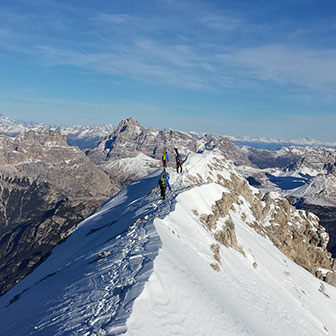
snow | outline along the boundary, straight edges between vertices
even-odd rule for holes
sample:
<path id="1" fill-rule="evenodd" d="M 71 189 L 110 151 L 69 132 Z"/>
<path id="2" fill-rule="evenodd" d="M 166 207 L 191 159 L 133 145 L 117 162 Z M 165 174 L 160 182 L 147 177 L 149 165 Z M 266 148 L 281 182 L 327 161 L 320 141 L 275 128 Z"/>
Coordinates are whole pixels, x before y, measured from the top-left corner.
<path id="1" fill-rule="evenodd" d="M 160 165 L 160 161 L 152 158 L 140 152 L 136 157 L 132 158 L 125 158 L 118 160 L 106 163 L 103 167 L 109 170 L 117 170 L 117 171 L 121 170 L 127 174 L 134 174 L 142 177 L 146 175 L 154 170 Z"/>
<path id="2" fill-rule="evenodd" d="M 290 146 L 294 146 L 292 145 L 303 147 L 310 146 L 319 147 L 323 146 L 324 147 L 336 147 L 336 142 L 321 141 L 319 140 L 306 138 L 302 139 L 277 139 L 262 137 L 258 137 L 256 138 L 244 136 L 245 137 L 239 137 L 225 135 L 233 142 L 239 144 L 249 145 L 252 147 L 258 147 L 263 148 L 272 147 L 266 145 L 273 145 L 276 149 L 276 145 L 279 147 Z"/>
<path id="3" fill-rule="evenodd" d="M 304 197 L 306 202 L 322 206 L 335 206 L 336 192 L 336 179 L 335 175 L 331 174 L 326 175 L 322 174 L 316 175 L 316 177 L 300 187 L 290 190 L 285 194 L 294 196 L 298 198 Z"/>
<path id="4" fill-rule="evenodd" d="M 283 255 L 268 239 L 260 236 L 242 220 L 242 213 L 247 214 L 247 220 L 253 220 L 249 204 L 244 198 L 229 211 L 235 227 L 238 243 L 244 254 L 223 245 L 219 247 L 219 263 L 210 246 L 217 243 L 212 232 L 206 229 L 199 219 L 200 214 L 212 214 L 212 206 L 228 189 L 215 183 L 218 173 L 228 180 L 235 171 L 230 163 L 221 161 L 214 153 L 191 154 L 184 164 L 185 175 L 178 175 L 170 168 L 172 191 L 167 193 L 166 202 L 160 201 L 156 187 L 160 170 L 134 183 L 106 203 L 94 214 L 81 223 L 70 237 L 62 244 L 54 248 L 50 257 L 39 267 L 11 290 L 0 298 L 0 329 L 2 335 L 137 335 L 155 336 L 188 335 L 275 335 L 336 335 L 336 288 L 322 282 Z M 205 182 L 210 175 L 215 182 L 195 185 L 186 176 L 199 174 Z M 210 266 L 215 263 L 219 266 L 218 272 Z"/>
<path id="5" fill-rule="evenodd" d="M 210 232 L 205 231 L 193 214 L 188 201 L 195 198 L 204 199 L 205 190 L 200 187 L 186 192 L 178 197 L 175 210 L 162 220 L 157 219 L 154 223 L 162 241 L 162 247 L 154 263 L 154 270 L 142 293 L 135 302 L 132 315 L 127 323 L 128 331 L 126 335 L 290 335 L 326 335 L 325 327 L 331 335 L 336 331 L 333 320 L 336 307 L 336 290 L 328 286 L 327 292 L 333 297 L 327 298 L 319 290 L 322 283 L 290 260 L 274 247 L 270 241 L 260 236 L 232 213 L 240 245 L 246 253 L 247 257 L 234 250 L 221 246 L 220 253 L 222 262 L 220 271 L 216 272 L 209 267 L 213 261 L 210 245 L 214 242 Z M 221 192 L 221 186 L 209 184 L 206 191 L 208 206 L 216 200 Z M 257 264 L 255 269 L 253 263 Z"/>

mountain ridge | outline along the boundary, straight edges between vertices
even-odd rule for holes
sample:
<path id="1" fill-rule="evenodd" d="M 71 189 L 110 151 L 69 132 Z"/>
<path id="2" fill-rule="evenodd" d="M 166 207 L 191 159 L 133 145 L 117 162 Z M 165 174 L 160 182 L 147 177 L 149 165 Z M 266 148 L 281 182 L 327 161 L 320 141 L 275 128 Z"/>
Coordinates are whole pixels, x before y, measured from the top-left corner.
<path id="1" fill-rule="evenodd" d="M 226 160 L 220 152 L 211 151 L 200 154 L 190 154 L 185 164 L 185 175 L 180 175 L 168 168 L 171 177 L 172 191 L 167 193 L 167 200 L 160 203 L 157 185 L 160 170 L 131 185 L 116 195 L 99 210 L 80 224 L 70 238 L 55 248 L 48 260 L 0 299 L 0 308 L 2 316 L 1 328 L 5 335 L 39 335 L 104 334 L 149 335 L 194 334 L 202 331 L 215 336 L 224 334 L 255 335 L 272 333 L 276 335 L 306 335 L 311 332 L 318 336 L 336 332 L 333 317 L 336 311 L 336 288 L 324 283 L 294 263 L 276 248 L 266 236 L 264 230 L 270 227 L 279 232 L 277 206 L 269 206 L 264 214 L 260 214 L 256 205 L 267 201 L 260 198 L 259 191 L 251 186 L 236 172 L 233 164 Z M 297 231 L 305 224 L 317 228 L 316 219 L 283 203 L 283 210 L 299 222 L 291 224 Z M 320 250 L 319 241 L 306 241 L 306 247 L 316 243 L 316 250 Z M 35 302 L 35 310 L 26 311 L 31 302 Z M 269 199 L 277 201 L 272 194 Z M 317 268 L 321 268 L 317 257 Z"/>

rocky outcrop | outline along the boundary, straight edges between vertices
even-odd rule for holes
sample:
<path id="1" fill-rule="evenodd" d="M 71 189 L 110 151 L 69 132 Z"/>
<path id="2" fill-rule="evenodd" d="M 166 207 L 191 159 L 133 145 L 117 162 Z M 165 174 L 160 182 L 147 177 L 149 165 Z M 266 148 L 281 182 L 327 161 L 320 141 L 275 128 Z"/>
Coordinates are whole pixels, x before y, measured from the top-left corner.
<path id="1" fill-rule="evenodd" d="M 242 150 L 243 153 L 247 154 L 249 159 L 253 164 L 262 169 L 267 168 L 285 168 L 289 166 L 293 165 L 299 160 L 303 157 L 296 152 L 283 149 L 277 151 L 273 151 L 264 149 L 260 149 L 249 147 L 243 147 Z"/>
<path id="2" fill-rule="evenodd" d="M 327 250 L 327 245 L 329 240 L 329 236 L 323 226 L 319 225 L 319 218 L 313 214 L 301 210 L 297 210 L 288 203 L 287 199 L 273 198 L 267 195 L 261 200 L 264 202 L 265 207 L 269 209 L 267 222 L 264 222 L 264 227 L 267 234 L 276 246 L 284 253 L 294 261 L 315 275 L 317 268 L 321 267 L 330 270 L 335 270 L 335 262 L 331 255 Z"/>
<path id="3" fill-rule="evenodd" d="M 321 206 L 307 203 L 300 204 L 300 209 L 302 209 L 313 213 L 320 218 L 320 224 L 325 227 L 330 237 L 327 248 L 332 254 L 335 259 L 336 255 L 336 207 Z"/>
<path id="4" fill-rule="evenodd" d="M 216 178 L 211 178 L 211 182 L 215 182 L 220 184 L 228 190 L 222 193 L 222 197 L 212 207 L 212 213 L 200 215 L 200 220 L 207 229 L 212 231 L 217 241 L 228 247 L 240 250 L 231 217 L 238 212 L 242 220 L 260 234 L 270 239 L 277 248 L 295 262 L 316 276 L 319 269 L 327 270 L 322 279 L 333 285 L 335 280 L 336 263 L 331 254 L 327 250 L 329 236 L 324 227 L 319 224 L 319 219 L 316 215 L 302 210 L 298 210 L 279 194 L 273 192 L 263 195 L 256 189 L 250 186 L 246 180 L 238 175 L 232 168 L 229 176 L 219 173 L 225 165 L 225 158 L 221 161 L 217 159 L 210 165 L 208 175 L 217 170 Z M 189 176 L 189 180 L 193 183 L 204 183 L 209 179 L 205 176 Z"/>
<path id="5" fill-rule="evenodd" d="M 189 153 L 207 149 L 218 149 L 224 154 L 226 158 L 236 163 L 249 165 L 249 161 L 246 155 L 240 152 L 236 146 L 227 138 L 206 135 L 200 138 L 197 138 L 188 133 L 174 130 L 164 130 L 146 129 L 137 121 L 131 118 L 129 118 L 121 121 L 116 130 L 103 140 L 99 144 L 96 148 L 85 152 L 92 161 L 100 166 L 106 166 L 106 164 L 125 158 L 135 157 L 140 152 L 151 158 L 158 160 L 157 166 L 159 167 L 162 153 L 164 148 L 167 148 L 168 152 L 172 159 L 170 164 L 174 165 L 174 155 L 175 157 L 174 147 L 178 148 L 180 153 L 185 157 Z"/>
<path id="6" fill-rule="evenodd" d="M 256 164 L 260 168 L 268 168 L 267 171 L 259 169 L 247 170 L 243 167 L 240 167 L 240 172 L 249 179 L 250 183 L 264 190 L 281 190 L 288 200 L 299 209 L 304 209 L 312 212 L 320 218 L 320 224 L 326 228 L 330 237 L 327 249 L 336 257 L 336 219 L 335 215 L 336 201 L 336 150 L 332 148 L 312 147 L 297 147 L 291 146 L 275 151 L 248 148 L 244 146 L 241 150 L 248 155 L 252 163 Z"/>
<path id="7" fill-rule="evenodd" d="M 307 170 L 319 172 L 326 172 L 327 168 L 334 166 L 336 159 L 336 151 L 330 148 L 316 147 L 298 147 L 292 146 L 288 147 L 284 147 L 278 150 L 274 151 L 263 149 L 259 149 L 245 146 L 240 150 L 245 154 L 247 154 L 251 162 L 261 169 L 268 168 L 278 168 L 283 169 L 288 172 L 295 171 Z"/>
<path id="8" fill-rule="evenodd" d="M 238 150 L 237 146 L 235 146 L 229 138 L 220 136 L 216 137 L 212 135 L 206 135 L 201 139 L 204 144 L 204 148 L 207 150 L 211 150 L 216 149 L 222 152 L 225 158 L 232 161 L 237 165 L 241 165 L 250 166 L 251 164 L 250 160 L 244 152 Z"/>
<path id="9" fill-rule="evenodd" d="M 100 164 L 104 164 L 106 161 L 119 159 L 122 158 L 134 157 L 139 149 L 139 144 L 137 140 L 141 134 L 145 131 L 145 128 L 141 126 L 139 122 L 131 118 L 120 121 L 118 126 L 111 134 L 107 136 L 93 149 L 86 152 L 87 156 L 94 162 L 99 165 Z"/>
<path id="10" fill-rule="evenodd" d="M 0 279 L 1 286 L 0 293 L 1 295 L 30 272 L 47 257 L 52 247 L 68 237 L 78 223 L 85 218 L 92 212 L 104 201 L 118 190 L 116 186 L 111 183 L 108 175 L 95 166 L 77 147 L 71 147 L 67 145 L 65 137 L 54 131 L 43 131 L 37 132 L 32 131 L 14 138 L 4 136 L 1 140 L 0 153 Z"/>

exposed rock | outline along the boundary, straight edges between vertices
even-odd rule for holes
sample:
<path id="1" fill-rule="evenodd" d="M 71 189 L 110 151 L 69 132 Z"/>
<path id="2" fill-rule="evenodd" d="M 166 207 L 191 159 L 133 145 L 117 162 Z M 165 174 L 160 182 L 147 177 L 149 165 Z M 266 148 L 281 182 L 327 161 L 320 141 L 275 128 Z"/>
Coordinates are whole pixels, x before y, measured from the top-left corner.
<path id="1" fill-rule="evenodd" d="M 299 207 L 304 210 L 311 212 L 318 216 L 320 219 L 320 224 L 325 227 L 330 237 L 327 248 L 333 255 L 334 259 L 336 256 L 336 207 L 332 207 L 316 205 L 303 202 Z"/>
<path id="2" fill-rule="evenodd" d="M 141 177 L 160 167 L 162 153 L 164 148 L 166 148 L 170 157 L 170 166 L 175 166 L 175 156 L 174 147 L 178 148 L 180 153 L 185 157 L 190 153 L 212 148 L 219 150 L 229 159 L 236 163 L 250 165 L 250 163 L 246 155 L 240 152 L 236 146 L 227 138 L 206 135 L 200 138 L 196 138 L 190 134 L 184 132 L 173 130 L 156 130 L 151 128 L 146 129 L 137 121 L 129 117 L 128 119 L 122 120 L 116 129 L 99 143 L 97 147 L 86 152 L 87 156 L 96 164 L 110 173 L 113 180 L 124 184 L 132 182 L 139 178 L 139 175 L 133 176 L 129 174 L 127 180 L 122 182 L 118 180 L 117 165 L 122 166 L 121 161 L 126 158 L 134 158 L 140 153 L 148 157 L 143 160 L 143 165 L 147 167 L 146 173 L 142 173 Z"/>
<path id="3" fill-rule="evenodd" d="M 203 214 L 200 216 L 200 220 L 205 226 L 209 230 L 213 231 L 214 237 L 218 242 L 227 247 L 233 248 L 241 253 L 245 254 L 244 253 L 238 244 L 236 236 L 234 224 L 230 217 L 225 220 L 223 224 L 219 224 L 219 218 L 226 218 L 230 210 L 237 199 L 230 194 L 223 193 L 221 199 L 215 202 L 215 203 L 212 207 L 212 214 Z"/>
<path id="4" fill-rule="evenodd" d="M 326 275 L 325 279 L 324 280 L 331 285 L 336 286 L 336 272 L 328 272 Z"/>
<path id="5" fill-rule="evenodd" d="M 232 161 L 237 165 L 245 165 L 249 166 L 251 163 L 246 154 L 238 150 L 238 149 L 232 142 L 229 138 L 220 136 L 216 137 L 207 133 L 201 140 L 205 143 L 203 147 L 207 150 L 211 150 L 216 149 L 222 152 L 225 158 Z"/>
<path id="6" fill-rule="evenodd" d="M 260 213 L 254 211 L 257 221 L 263 224 L 263 229 L 267 235 L 279 249 L 294 261 L 315 275 L 317 267 L 332 269 L 333 263 L 333 259 L 326 248 L 328 243 L 329 237 L 324 228 L 319 223 L 318 217 L 314 215 L 301 210 L 296 210 L 286 199 L 276 198 L 266 195 L 262 200 L 265 211 Z M 257 208 L 255 201 L 254 208 Z"/>
<path id="7" fill-rule="evenodd" d="M 212 244 L 210 247 L 213 253 L 214 259 L 219 263 L 217 264 L 221 264 L 221 260 L 219 252 L 220 250 L 220 246 L 217 244 Z"/>
<path id="8" fill-rule="evenodd" d="M 95 166 L 77 147 L 71 147 L 67 145 L 65 136 L 53 131 L 44 131 L 38 132 L 31 131 L 15 138 L 2 137 L 0 149 L 0 219 L 1 223 L 0 232 L 0 294 L 2 294 L 30 272 L 49 255 L 51 248 L 69 236 L 77 224 L 97 208 L 100 204 L 117 191 L 116 186 L 111 183 L 108 175 Z"/>
<path id="9" fill-rule="evenodd" d="M 329 236 L 324 227 L 319 224 L 319 218 L 313 214 L 302 210 L 298 210 L 279 194 L 274 192 L 263 195 L 256 189 L 250 186 L 246 180 L 233 171 L 226 178 L 220 172 L 220 167 L 217 172 L 217 182 L 229 191 L 223 192 L 221 199 L 217 200 L 212 207 L 212 213 L 208 214 L 202 214 L 199 219 L 207 229 L 213 231 L 217 241 L 226 246 L 239 250 L 239 242 L 237 240 L 233 224 L 230 219 L 233 213 L 239 210 L 241 219 L 260 234 L 267 237 L 285 254 L 295 262 L 316 276 L 318 268 L 326 269 L 331 271 L 335 269 L 335 261 L 327 250 L 327 245 L 329 240 Z M 224 165 L 224 161 L 218 160 L 215 165 Z M 328 281 L 332 282 L 333 277 L 332 272 L 328 277 Z M 245 208 L 249 209 L 248 213 L 241 212 Z M 196 181 L 200 182 L 200 177 L 196 177 Z M 201 176 L 203 180 L 207 176 Z M 223 166 L 223 169 L 230 170 Z M 188 178 L 192 181 L 192 177 Z"/>
<path id="10" fill-rule="evenodd" d="M 273 151 L 264 149 L 258 149 L 250 147 L 243 147 L 243 153 L 247 154 L 249 159 L 253 164 L 262 169 L 267 168 L 284 168 L 294 164 L 303 157 L 299 155 L 295 152 L 284 149 L 281 149 L 277 151 Z"/>
<path id="11" fill-rule="evenodd" d="M 239 251 L 241 251 L 241 249 L 239 248 L 236 236 L 234 224 L 233 224 L 232 220 L 227 220 L 220 230 L 216 231 L 214 235 L 215 239 L 224 246 L 233 248 Z"/>

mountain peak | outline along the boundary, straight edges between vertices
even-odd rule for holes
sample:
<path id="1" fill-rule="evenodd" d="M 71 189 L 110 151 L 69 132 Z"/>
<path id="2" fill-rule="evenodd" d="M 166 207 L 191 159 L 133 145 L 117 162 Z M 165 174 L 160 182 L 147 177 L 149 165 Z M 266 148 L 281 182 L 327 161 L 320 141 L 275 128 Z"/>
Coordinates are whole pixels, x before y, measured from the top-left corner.
<path id="1" fill-rule="evenodd" d="M 66 145 L 66 136 L 61 134 L 59 131 L 52 130 L 46 129 L 43 129 L 39 130 L 30 130 L 22 135 L 17 137 L 17 139 L 21 142 L 31 142 L 35 143 L 37 142 L 41 144 L 52 143 L 50 142 L 56 143 L 60 145 Z"/>
<path id="2" fill-rule="evenodd" d="M 119 124 L 117 128 L 117 132 L 122 132 L 128 127 L 138 127 L 142 129 L 143 129 L 143 127 L 140 123 L 140 122 L 136 120 L 131 117 L 130 117 L 126 119 L 122 119 Z"/>

